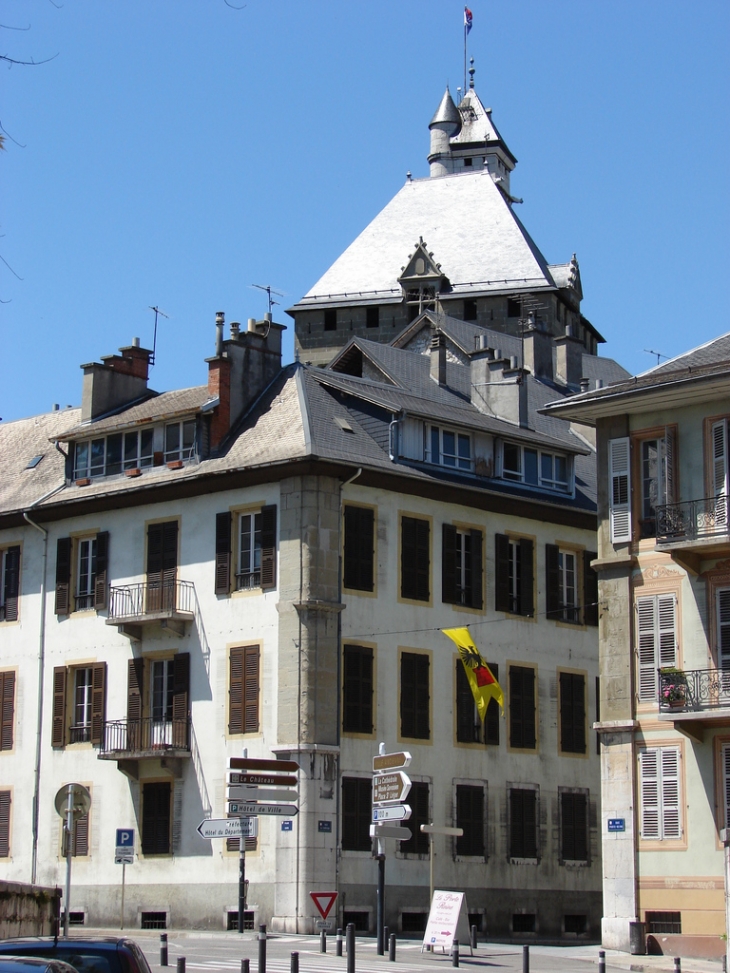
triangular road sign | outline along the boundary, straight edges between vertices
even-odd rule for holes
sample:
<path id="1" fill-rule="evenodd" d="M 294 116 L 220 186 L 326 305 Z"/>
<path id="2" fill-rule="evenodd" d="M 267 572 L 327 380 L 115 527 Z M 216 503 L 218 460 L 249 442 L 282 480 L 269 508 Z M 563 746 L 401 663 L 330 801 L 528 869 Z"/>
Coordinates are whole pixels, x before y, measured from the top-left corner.
<path id="1" fill-rule="evenodd" d="M 338 896 L 338 892 L 333 891 L 327 892 L 311 892 L 309 893 L 315 905 L 323 920 L 326 920 Z"/>

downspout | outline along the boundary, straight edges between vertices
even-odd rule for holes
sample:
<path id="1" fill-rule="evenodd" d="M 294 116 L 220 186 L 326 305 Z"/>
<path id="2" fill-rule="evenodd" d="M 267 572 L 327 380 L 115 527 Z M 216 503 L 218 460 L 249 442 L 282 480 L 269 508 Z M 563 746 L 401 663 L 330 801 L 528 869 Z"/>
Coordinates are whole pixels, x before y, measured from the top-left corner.
<path id="1" fill-rule="evenodd" d="M 65 487 L 64 482 L 35 501 L 23 514 L 24 520 L 43 535 L 43 547 L 40 598 L 40 615 L 39 638 L 37 733 L 34 773 L 34 788 L 32 814 L 32 853 L 31 884 L 36 885 L 37 871 L 39 816 L 41 753 L 42 749 L 42 732 L 44 684 L 45 639 L 46 590 L 48 531 L 30 519 L 29 512 Z"/>
<path id="2" fill-rule="evenodd" d="M 396 442 L 397 428 L 407 416 L 407 412 L 404 408 L 396 415 L 389 425 L 389 458 L 392 462 L 396 461 L 398 454 L 398 443 Z"/>

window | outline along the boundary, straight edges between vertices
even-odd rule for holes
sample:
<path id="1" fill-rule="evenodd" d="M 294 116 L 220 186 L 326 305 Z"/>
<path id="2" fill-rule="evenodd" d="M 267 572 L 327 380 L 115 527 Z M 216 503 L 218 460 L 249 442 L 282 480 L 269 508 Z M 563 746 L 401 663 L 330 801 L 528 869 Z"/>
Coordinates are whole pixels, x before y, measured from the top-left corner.
<path id="1" fill-rule="evenodd" d="M 588 793 L 559 788 L 560 810 L 560 855 L 561 861 L 588 862 Z"/>
<path id="2" fill-rule="evenodd" d="M 372 508 L 346 505 L 344 511 L 344 534 L 343 583 L 345 588 L 372 592 L 374 588 L 374 512 Z"/>
<path id="3" fill-rule="evenodd" d="M 14 699 L 16 675 L 14 671 L 0 672 L 0 751 L 9 751 L 13 749 L 14 741 Z"/>
<path id="4" fill-rule="evenodd" d="M 373 648 L 355 645 L 344 645 L 343 650 L 343 732 L 371 734 L 373 730 Z"/>
<path id="5" fill-rule="evenodd" d="M 459 529 L 449 524 L 444 524 L 442 530 L 442 600 L 446 603 L 481 609 L 483 605 L 482 590 L 482 558 L 483 536 L 482 531 Z"/>
<path id="6" fill-rule="evenodd" d="M 546 580 L 547 618 L 569 622 L 580 622 L 578 598 L 578 581 L 577 577 L 579 554 L 574 551 L 565 550 L 554 545 L 546 545 Z"/>
<path id="7" fill-rule="evenodd" d="M 14 621 L 18 619 L 18 604 L 20 569 L 20 546 L 12 546 L 0 550 L 0 621 Z"/>
<path id="8" fill-rule="evenodd" d="M 723 823 L 718 826 L 721 827 L 730 828 L 730 744 L 726 744 L 722 746 L 721 757 L 721 772 L 723 783 Z"/>
<path id="9" fill-rule="evenodd" d="M 63 748 L 69 743 L 90 742 L 98 745 L 103 741 L 106 698 L 106 662 L 98 662 L 91 666 L 73 667 L 55 667 L 53 671 L 52 739 L 53 748 Z"/>
<path id="10" fill-rule="evenodd" d="M 74 448 L 74 479 L 92 478 L 107 475 L 119 474 L 124 470 L 148 467 L 152 466 L 154 461 L 153 444 L 153 429 L 149 428 L 142 430 L 136 430 L 125 433 L 117 433 L 75 443 Z"/>
<path id="11" fill-rule="evenodd" d="M 728 521 L 727 499 L 729 491 L 730 481 L 729 461 L 730 450 L 728 446 L 728 419 L 724 419 L 712 424 L 711 431 L 712 466 L 711 471 L 712 496 L 720 499 L 715 510 L 715 523 L 717 527 L 726 526 Z"/>
<path id="12" fill-rule="evenodd" d="M 508 298 L 507 303 L 507 318 L 519 318 L 521 315 L 521 301 L 518 299 Z"/>
<path id="13" fill-rule="evenodd" d="M 597 557 L 597 552 L 583 551 L 583 620 L 585 625 L 592 626 L 598 626 L 599 620 L 599 603 L 598 576 L 591 564 Z"/>
<path id="14" fill-rule="evenodd" d="M 641 460 L 641 537 L 652 537 L 656 535 L 656 507 L 666 501 L 665 489 L 666 479 L 666 453 L 665 442 L 663 438 L 641 440 L 640 446 Z"/>
<path id="15" fill-rule="evenodd" d="M 237 555 L 235 577 L 235 590 L 269 589 L 276 587 L 276 505 L 268 505 L 257 511 L 245 511 L 233 516 L 229 510 L 216 515 L 215 542 L 215 594 L 226 595 L 230 594 L 231 578 L 231 533 L 234 519 L 236 523 L 236 539 Z"/>
<path id="16" fill-rule="evenodd" d="M 0 858 L 8 858 L 10 854 L 10 814 L 12 798 L 10 790 L 0 790 Z"/>
<path id="17" fill-rule="evenodd" d="M 371 839 L 369 833 L 369 828 L 371 820 L 371 781 L 370 777 L 342 777 L 342 849 L 353 851 L 371 851 Z"/>
<path id="18" fill-rule="evenodd" d="M 615 544 L 631 541 L 632 536 L 631 525 L 630 462 L 630 440 L 626 437 L 609 441 L 609 515 L 611 542 Z"/>
<path id="19" fill-rule="evenodd" d="M 502 445 L 502 478 L 508 480 L 542 488 L 564 492 L 569 492 L 572 488 L 572 464 L 569 457 L 563 454 L 547 452 L 505 441 Z"/>
<path id="20" fill-rule="evenodd" d="M 585 676 L 581 674 L 565 672 L 559 672 L 560 751 L 564 753 L 586 754 L 586 729 Z"/>
<path id="21" fill-rule="evenodd" d="M 403 515 L 401 521 L 401 598 L 428 602 L 430 598 L 430 522 Z"/>
<path id="22" fill-rule="evenodd" d="M 645 915 L 646 923 L 646 932 L 652 934 L 682 934 L 681 912 L 660 911 L 647 911 Z"/>
<path id="23" fill-rule="evenodd" d="M 426 439 L 424 446 L 426 462 L 451 468 L 470 471 L 473 465 L 471 455 L 471 440 L 469 435 L 440 428 L 435 426 L 425 425 L 424 432 Z"/>
<path id="24" fill-rule="evenodd" d="M 534 545 L 532 540 L 525 538 L 512 538 L 498 533 L 495 537 L 496 557 L 495 598 L 495 610 L 528 616 L 534 615 L 533 591 L 534 587 L 533 576 Z"/>
<path id="25" fill-rule="evenodd" d="M 430 660 L 428 655 L 408 652 L 401 653 L 400 731 L 401 738 L 430 739 Z"/>
<path id="26" fill-rule="evenodd" d="M 463 316 L 463 321 L 477 321 L 477 301 L 473 299 L 464 299 Z"/>
<path id="27" fill-rule="evenodd" d="M 484 723 L 480 720 L 475 701 L 461 659 L 456 658 L 456 733 L 457 743 L 481 743 L 494 746 L 499 744 L 500 713 L 499 705 L 495 699 L 490 699 Z M 499 677 L 499 669 L 496 663 L 489 662 L 488 665 L 497 682 Z"/>
<path id="28" fill-rule="evenodd" d="M 127 711 L 127 730 L 126 747 L 131 751 L 142 751 L 166 748 L 189 750 L 190 696 L 190 653 L 177 653 L 169 659 L 146 659 L 139 657 L 128 660 Z"/>
<path id="29" fill-rule="evenodd" d="M 170 521 L 165 523 L 149 524 L 147 534 L 147 579 L 146 612 L 170 611 L 176 609 L 177 554 L 179 525 L 177 521 Z"/>
<path id="30" fill-rule="evenodd" d="M 730 669 L 730 588 L 725 587 L 715 590 L 716 618 L 717 667 L 727 673 Z M 727 684 L 727 676 L 723 676 L 723 690 L 726 691 L 730 688 Z"/>
<path id="31" fill-rule="evenodd" d="M 472 856 L 485 857 L 485 794 L 483 784 L 469 785 L 456 784 L 456 826 L 463 829 L 463 835 L 456 838 L 456 856 Z"/>
<path id="32" fill-rule="evenodd" d="M 170 834 L 171 830 L 171 798 L 172 786 L 170 782 L 150 782 L 142 784 L 142 825 L 141 846 L 143 855 L 157 855 L 170 854 L 171 850 Z"/>
<path id="33" fill-rule="evenodd" d="M 676 598 L 674 593 L 636 598 L 636 620 L 638 667 L 639 672 L 638 685 L 639 701 L 658 702 L 658 669 L 676 666 Z"/>
<path id="34" fill-rule="evenodd" d="M 530 789 L 510 787 L 508 791 L 509 809 L 509 856 L 513 859 L 536 859 L 538 854 L 537 837 L 537 816 L 538 790 L 531 788 Z"/>
<path id="35" fill-rule="evenodd" d="M 165 447 L 164 458 L 166 463 L 189 460 L 196 456 L 196 421 L 192 419 L 172 423 L 165 426 Z"/>
<path id="36" fill-rule="evenodd" d="M 379 328 L 379 306 L 368 306 L 366 309 L 366 328 Z"/>
<path id="37" fill-rule="evenodd" d="M 324 331 L 335 331 L 337 327 L 337 309 L 329 309 L 324 311 Z"/>
<path id="38" fill-rule="evenodd" d="M 228 733 L 233 734 L 259 732 L 260 655 L 259 645 L 243 646 L 230 649 L 229 668 L 229 712 Z"/>
<path id="39" fill-rule="evenodd" d="M 74 833 L 73 856 L 78 857 L 89 856 L 89 812 L 74 820 Z M 66 828 L 66 823 L 64 819 L 61 826 L 62 842 L 61 855 L 65 858 L 67 854 L 67 850 L 68 834 Z"/>
<path id="40" fill-rule="evenodd" d="M 106 608 L 108 601 L 109 532 L 99 532 L 96 536 L 77 539 L 67 538 L 59 538 L 57 542 L 55 600 L 55 613 L 60 616 L 69 614 L 70 611 L 82 611 L 91 609 L 102 610 Z"/>
<path id="41" fill-rule="evenodd" d="M 150 662 L 150 707 L 149 712 L 154 723 L 172 722 L 174 688 L 173 684 L 173 659 L 157 659 Z"/>
<path id="42" fill-rule="evenodd" d="M 658 747 L 640 751 L 639 757 L 641 806 L 641 837 L 646 840 L 676 839 L 681 837 L 681 825 L 679 795 L 679 749 L 675 747 Z"/>
<path id="43" fill-rule="evenodd" d="M 430 797 L 430 786 L 428 782 L 420 781 L 412 781 L 412 787 L 408 797 L 408 803 L 412 810 L 412 815 L 408 822 L 408 826 L 411 831 L 411 838 L 400 842 L 400 852 L 405 855 L 427 855 L 429 851 L 429 834 L 420 831 L 421 824 L 431 824 Z"/>
<path id="44" fill-rule="evenodd" d="M 536 746 L 535 670 L 530 667 L 513 666 L 509 667 L 509 717 L 510 747 L 514 749 L 523 749 L 534 750 Z"/>
<path id="45" fill-rule="evenodd" d="M 153 465 L 153 428 L 142 429 L 124 433 L 124 456 L 123 465 L 125 470 L 130 469 L 149 467 Z"/>

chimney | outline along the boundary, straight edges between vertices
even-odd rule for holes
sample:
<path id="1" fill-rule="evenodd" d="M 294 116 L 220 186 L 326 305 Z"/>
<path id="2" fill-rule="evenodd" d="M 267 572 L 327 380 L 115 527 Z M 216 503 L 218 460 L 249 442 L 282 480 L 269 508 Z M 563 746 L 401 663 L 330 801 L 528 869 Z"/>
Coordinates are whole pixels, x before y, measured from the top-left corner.
<path id="1" fill-rule="evenodd" d="M 551 336 L 535 321 L 534 312 L 530 311 L 528 322 L 528 329 L 523 335 L 524 358 L 524 365 L 536 378 L 552 380 L 553 374 L 552 341 Z"/>
<path id="2" fill-rule="evenodd" d="M 444 335 L 438 330 L 432 337 L 430 347 L 430 377 L 441 387 L 446 386 L 446 340 Z"/>
<path id="3" fill-rule="evenodd" d="M 215 321 L 216 325 L 216 355 L 208 361 L 208 395 L 210 399 L 218 398 L 218 405 L 212 412 L 210 428 L 210 448 L 215 449 L 226 436 L 231 426 L 230 397 L 231 389 L 231 360 L 223 354 L 223 328 L 225 317 L 223 312 L 217 312 Z"/>
<path id="4" fill-rule="evenodd" d="M 516 357 L 509 359 L 501 357 L 500 351 L 487 346 L 487 337 L 481 334 L 477 339 L 477 347 L 470 360 L 471 380 L 471 402 L 483 414 L 493 416 L 519 426 L 527 427 L 528 422 L 526 370 L 520 366 Z"/>
<path id="5" fill-rule="evenodd" d="M 590 388 L 590 379 L 587 377 L 581 377 L 580 382 L 580 389 L 581 393 L 589 392 Z"/>
<path id="6" fill-rule="evenodd" d="M 578 389 L 582 375 L 582 364 L 583 346 L 579 339 L 573 336 L 571 324 L 565 327 L 565 334 L 554 339 L 556 350 L 556 372 L 555 377 L 557 381 Z"/>
<path id="7" fill-rule="evenodd" d="M 95 419 L 143 397 L 147 390 L 148 372 L 152 350 L 141 348 L 138 338 L 133 338 L 131 345 L 119 349 L 121 355 L 102 356 L 101 363 L 94 362 L 81 365 L 84 373 L 82 396 L 82 422 Z"/>

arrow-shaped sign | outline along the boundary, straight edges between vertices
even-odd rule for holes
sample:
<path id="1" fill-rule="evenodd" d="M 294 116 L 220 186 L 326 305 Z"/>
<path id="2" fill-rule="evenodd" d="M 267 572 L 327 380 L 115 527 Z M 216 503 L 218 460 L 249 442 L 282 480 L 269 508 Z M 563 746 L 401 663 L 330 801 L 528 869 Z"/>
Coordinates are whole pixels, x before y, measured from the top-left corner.
<path id="1" fill-rule="evenodd" d="M 231 785 L 270 786 L 278 787 L 279 786 L 297 786 L 298 782 L 298 777 L 291 775 L 284 775 L 260 773 L 244 773 L 229 771 L 227 783 Z"/>
<path id="2" fill-rule="evenodd" d="M 272 789 L 255 787 L 251 787 L 243 785 L 234 785 L 226 787 L 226 799 L 229 800 L 249 802 L 254 801 L 283 802 L 296 801 L 298 795 L 296 789 Z"/>
<path id="3" fill-rule="evenodd" d="M 394 838 L 398 840 L 407 840 L 411 838 L 412 834 L 411 830 L 405 827 L 401 827 L 394 825 L 390 825 L 370 824 L 370 837 L 379 838 Z"/>
<path id="4" fill-rule="evenodd" d="M 229 770 L 235 770 L 247 772 L 256 771 L 295 773 L 300 769 L 297 762 L 289 760 L 263 759 L 234 757 L 229 757 L 227 764 Z"/>
<path id="5" fill-rule="evenodd" d="M 310 891 L 310 895 L 323 920 L 326 920 L 329 913 L 336 900 L 338 895 L 338 891 L 330 892 L 316 892 Z"/>
<path id="6" fill-rule="evenodd" d="M 372 783 L 372 804 L 378 804 L 391 803 L 405 800 L 411 789 L 411 782 L 408 776 L 402 771 L 397 771 L 390 773 L 380 774 L 374 777 Z"/>
<path id="7" fill-rule="evenodd" d="M 372 808 L 372 818 L 373 822 L 407 820 L 411 817 L 412 811 L 411 807 L 406 804 L 399 804 L 390 806 L 380 806 Z"/>
<path id="8" fill-rule="evenodd" d="M 373 773 L 381 773 L 407 767 L 410 765 L 412 757 L 410 753 L 405 751 L 386 754 L 380 754 L 373 757 Z"/>
<path id="9" fill-rule="evenodd" d="M 202 821 L 197 829 L 201 837 L 209 839 L 216 838 L 241 837 L 256 837 L 258 830 L 258 822 L 256 817 L 244 817 L 242 818 L 218 819 L 207 819 Z"/>
<path id="10" fill-rule="evenodd" d="M 261 815 L 279 815 L 287 817 L 295 817 L 298 813 L 298 806 L 291 804 L 280 804 L 264 803 L 260 804 L 252 803 L 235 803 L 229 802 L 227 809 L 229 814 L 250 816 Z"/>

